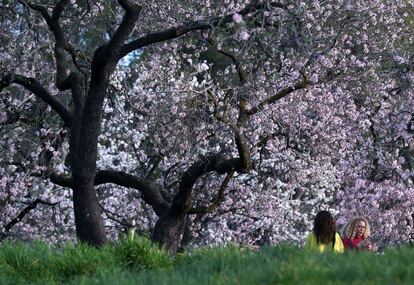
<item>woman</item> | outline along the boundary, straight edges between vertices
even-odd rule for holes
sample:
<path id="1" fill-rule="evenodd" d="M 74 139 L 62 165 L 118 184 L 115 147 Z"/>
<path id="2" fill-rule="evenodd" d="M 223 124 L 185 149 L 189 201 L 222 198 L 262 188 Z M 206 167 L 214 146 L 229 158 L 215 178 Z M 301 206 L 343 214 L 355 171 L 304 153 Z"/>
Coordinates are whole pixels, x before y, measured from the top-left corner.
<path id="1" fill-rule="evenodd" d="M 340 236 L 337 232 L 336 223 L 334 219 L 331 214 L 327 211 L 319 211 L 314 220 L 314 227 L 312 232 L 308 236 L 305 244 L 305 248 L 314 249 L 318 250 L 320 252 L 333 251 L 339 253 L 343 253 L 344 247 Z"/>
<path id="2" fill-rule="evenodd" d="M 370 227 L 368 221 L 363 217 L 357 217 L 350 220 L 344 227 L 342 233 L 343 238 L 342 239 L 345 249 L 349 250 L 348 249 L 360 251 L 372 251 L 373 249 L 372 243 L 368 239 L 370 232 Z"/>

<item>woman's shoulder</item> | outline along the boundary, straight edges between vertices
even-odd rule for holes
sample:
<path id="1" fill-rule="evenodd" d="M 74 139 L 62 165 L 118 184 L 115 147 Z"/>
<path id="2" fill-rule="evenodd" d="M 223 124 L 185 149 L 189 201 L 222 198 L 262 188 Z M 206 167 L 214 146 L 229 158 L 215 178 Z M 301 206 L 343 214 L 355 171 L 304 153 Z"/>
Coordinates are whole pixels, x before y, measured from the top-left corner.
<path id="1" fill-rule="evenodd" d="M 341 239 L 344 245 L 348 247 L 348 246 L 352 245 L 352 243 L 351 239 L 345 236 L 342 236 Z"/>
<path id="2" fill-rule="evenodd" d="M 346 236 L 341 236 L 342 241 L 347 242 L 345 241 L 350 242 L 351 241 L 350 238 L 349 238 Z"/>

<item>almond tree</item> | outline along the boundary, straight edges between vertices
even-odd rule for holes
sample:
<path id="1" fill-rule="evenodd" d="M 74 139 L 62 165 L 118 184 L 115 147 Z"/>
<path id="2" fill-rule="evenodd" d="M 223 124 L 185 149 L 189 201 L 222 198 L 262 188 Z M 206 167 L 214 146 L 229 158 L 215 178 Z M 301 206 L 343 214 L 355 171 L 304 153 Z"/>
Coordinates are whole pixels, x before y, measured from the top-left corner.
<path id="1" fill-rule="evenodd" d="M 20 163 L 15 154 L 3 169 L 8 178 L 16 170 L 46 179 L 57 185 L 73 189 L 73 206 L 78 239 L 97 245 L 104 244 L 106 240 L 101 211 L 122 223 L 122 204 L 115 212 L 107 211 L 97 197 L 96 188 L 109 183 L 113 197 L 121 197 L 115 191 L 121 186 L 137 190 L 145 204 L 149 205 L 156 215 L 151 238 L 175 252 L 180 245 L 183 233 L 207 217 L 218 220 L 233 209 L 230 201 L 243 204 L 246 210 L 241 214 L 257 220 L 259 232 L 271 225 L 272 216 L 277 218 L 277 223 L 283 223 L 294 209 L 285 206 L 293 200 L 328 194 L 331 206 L 335 192 L 342 190 L 337 176 L 342 175 L 345 182 L 348 178 L 346 174 L 356 165 L 368 165 L 366 160 L 348 164 L 337 155 L 355 156 L 353 144 L 359 139 L 364 142 L 366 126 L 358 124 L 360 110 L 352 107 L 361 91 L 355 88 L 355 81 L 374 78 L 367 86 L 376 86 L 383 78 L 376 72 L 382 65 L 377 59 L 395 49 L 396 35 L 406 31 L 404 11 L 410 4 L 406 1 L 394 1 L 386 5 L 377 1 L 334 2 L 316 1 L 280 1 L 224 2 L 208 1 L 202 6 L 198 1 L 185 5 L 179 1 L 141 2 L 119 0 L 118 4 L 83 1 L 22 1 L 4 6 L 2 39 L 9 44 L 3 51 L 0 89 L 4 98 L 17 97 L 17 101 L 3 100 L 2 124 L 12 126 L 24 123 L 32 97 L 21 94 L 10 85 L 19 85 L 35 95 L 59 116 L 60 123 L 50 122 L 39 127 L 38 135 L 46 140 L 45 148 L 29 159 L 31 164 Z M 110 159 L 113 152 L 129 157 L 135 153 L 135 160 L 117 161 Z M 10 198 L 24 187 L 8 187 L 9 180 L 3 179 L 4 188 L 10 188 Z M 258 200 L 253 191 L 267 189 L 277 194 L 266 196 L 266 191 Z M 311 199 L 314 212 L 320 203 L 328 203 L 323 199 Z M 108 114 L 117 108 L 126 113 L 124 117 Z M 310 216 L 305 226 L 298 230 L 298 236 L 309 227 Z M 20 145 L 17 151 L 7 144 L 12 153 L 22 152 Z M 237 224 L 238 232 L 249 229 Z M 95 26 L 101 36 L 96 38 Z M 64 148 L 69 139 L 69 150 Z M 52 84 L 50 73 L 55 77 Z"/>
<path id="2" fill-rule="evenodd" d="M 103 105 L 109 85 L 110 78 L 120 60 L 129 53 L 155 43 L 173 39 L 194 31 L 206 30 L 219 25 L 223 25 L 232 21 L 232 14 L 221 17 L 186 23 L 160 32 L 149 33 L 142 37 L 127 42 L 134 30 L 142 7 L 133 1 L 117 1 L 125 11 L 121 22 L 106 44 L 98 47 L 94 52 L 89 71 L 85 72 L 77 64 L 78 56 L 76 48 L 69 41 L 61 22 L 62 15 L 69 1 L 59 1 L 49 12 L 48 6 L 26 1 L 18 1 L 22 5 L 15 9 L 29 8 L 41 14 L 54 37 L 55 79 L 55 87 L 61 91 L 70 90 L 74 108 L 73 113 L 51 94 L 38 79 L 15 73 L 9 73 L 3 76 L 0 87 L 1 91 L 12 84 L 18 84 L 30 91 L 49 105 L 59 115 L 65 126 L 70 129 L 70 161 L 71 178 L 64 178 L 50 173 L 50 178 L 54 183 L 72 188 L 77 237 L 81 240 L 96 245 L 101 245 L 107 242 L 95 189 L 96 184 L 113 182 L 142 189 L 150 203 L 157 212 L 164 212 L 154 233 L 154 239 L 164 243 L 168 240 L 173 242 L 182 227 L 184 214 L 189 207 L 187 198 L 196 179 L 208 171 L 229 172 L 236 170 L 247 171 L 251 168 L 250 160 L 246 155 L 246 146 L 242 133 L 236 133 L 241 158 L 227 159 L 217 155 L 202 159 L 187 170 L 183 177 L 180 190 L 170 206 L 160 195 L 160 191 L 149 182 L 127 174 L 109 171 L 96 172 L 97 146 L 102 116 Z M 263 8 L 263 4 L 254 3 L 248 5 L 238 13 L 242 15 Z M 68 63 L 67 55 L 71 56 L 73 68 Z"/>

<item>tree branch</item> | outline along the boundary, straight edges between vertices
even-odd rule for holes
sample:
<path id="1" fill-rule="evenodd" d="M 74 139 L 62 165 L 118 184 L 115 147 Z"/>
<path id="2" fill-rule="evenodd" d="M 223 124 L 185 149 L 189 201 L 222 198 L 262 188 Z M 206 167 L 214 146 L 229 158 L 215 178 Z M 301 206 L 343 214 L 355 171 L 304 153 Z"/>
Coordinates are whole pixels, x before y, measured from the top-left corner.
<path id="1" fill-rule="evenodd" d="M 55 110 L 64 122 L 66 126 L 70 126 L 72 122 L 72 113 L 57 99 L 48 92 L 41 84 L 37 79 L 23 76 L 21 75 L 10 73 L 1 79 L 0 84 L 0 94 L 3 89 L 14 83 L 14 84 L 18 84 L 24 87 L 31 92 L 41 99 Z"/>
<path id="2" fill-rule="evenodd" d="M 242 86 L 246 81 L 247 83 L 248 78 L 247 74 L 242 70 L 240 62 L 236 57 L 236 56 L 229 52 L 224 50 L 223 48 L 221 49 L 219 49 L 213 41 L 209 39 L 207 39 L 208 43 L 214 47 L 218 53 L 219 53 L 231 59 L 231 60 L 235 66 L 236 70 L 238 74 L 239 80 Z"/>
<path id="3" fill-rule="evenodd" d="M 133 1 L 125 0 L 118 0 L 118 1 L 125 11 L 125 15 L 121 23 L 117 29 L 114 35 L 108 44 L 108 48 L 118 50 L 124 43 L 128 38 L 135 28 L 135 24 L 142 9 L 143 8 Z"/>
<path id="4" fill-rule="evenodd" d="M 138 190 L 141 192 L 142 198 L 147 204 L 151 205 L 157 215 L 159 216 L 165 212 L 170 206 L 168 202 L 164 198 L 161 192 L 162 192 L 159 186 L 151 181 L 146 179 L 122 172 L 118 172 L 105 170 L 106 171 L 98 171 L 95 180 L 95 185 L 98 185 L 106 183 L 113 183 L 125 187 L 133 188 Z"/>
<path id="5" fill-rule="evenodd" d="M 133 224 L 128 222 L 126 219 L 111 211 L 110 211 L 103 207 L 103 205 L 99 203 L 99 206 L 104 213 L 106 214 L 107 218 L 122 225 L 123 226 L 129 228 L 134 228 L 134 226 Z"/>
<path id="6" fill-rule="evenodd" d="M 283 89 L 276 94 L 272 96 L 268 97 L 262 101 L 254 107 L 247 111 L 247 115 L 250 116 L 255 114 L 261 111 L 268 105 L 270 105 L 285 97 L 291 93 L 298 90 L 306 88 L 306 87 L 312 83 L 309 79 L 305 77 L 302 81 L 298 82 L 292 86 Z"/>
<path id="7" fill-rule="evenodd" d="M 66 5 L 68 4 L 69 0 L 61 0 L 55 7 L 52 14 L 52 19 L 53 21 L 58 22 Z"/>
<path id="8" fill-rule="evenodd" d="M 135 24 L 141 11 L 141 7 L 133 1 L 127 0 L 118 0 L 118 3 L 124 8 L 126 12 L 121 23 L 110 40 L 108 44 L 100 47 L 95 51 L 92 63 L 92 72 L 91 85 L 95 85 L 99 86 L 108 80 L 109 74 L 114 70 L 117 63 L 121 58 L 119 55 L 121 47 L 131 34 L 135 28 Z"/>
<path id="9" fill-rule="evenodd" d="M 54 7 L 52 14 L 52 18 L 49 14 L 45 6 L 35 4 L 23 0 L 19 0 L 19 2 L 30 7 L 32 9 L 40 12 L 53 34 L 55 38 L 55 43 L 54 52 L 56 63 L 56 87 L 60 90 L 66 90 L 71 88 L 71 82 L 69 78 L 65 52 L 66 41 L 64 35 L 63 31 L 60 26 L 59 23 L 60 18 L 65 7 L 68 4 L 69 0 L 62 0 Z"/>
<path id="10" fill-rule="evenodd" d="M 5 225 L 4 230 L 0 235 L 0 241 L 2 241 L 7 235 L 11 228 L 19 222 L 32 210 L 37 207 L 38 204 L 43 204 L 48 206 L 52 206 L 52 207 L 58 204 L 60 202 L 51 203 L 38 198 L 33 201 L 29 203 L 29 205 L 25 208 L 14 218 L 8 223 Z"/>
<path id="11" fill-rule="evenodd" d="M 219 207 L 224 200 L 225 196 L 224 194 L 225 190 L 227 187 L 229 182 L 233 176 L 234 175 L 234 171 L 230 171 L 232 172 L 229 172 L 224 180 L 221 185 L 216 198 L 210 205 L 196 208 L 193 208 L 187 212 L 190 214 L 211 213 Z"/>
<path id="12" fill-rule="evenodd" d="M 153 182 L 149 180 L 119 171 L 102 170 L 97 172 L 95 179 L 95 185 L 99 185 L 108 183 L 112 183 L 121 186 L 138 190 L 141 194 L 143 199 L 147 204 L 151 205 L 157 215 L 159 216 L 165 212 L 170 206 L 169 202 L 165 200 L 161 189 L 158 185 Z M 48 176 L 52 182 L 60 186 L 65 187 L 73 188 L 74 186 L 73 178 L 60 175 L 53 173 Z"/>
<path id="13" fill-rule="evenodd" d="M 231 121 L 231 120 L 225 111 L 221 114 L 219 113 L 217 100 L 211 91 L 207 89 L 207 94 L 211 99 L 213 104 L 214 110 L 214 117 L 218 120 L 229 126 L 233 132 L 235 136 L 235 140 L 239 155 L 241 164 L 241 169 L 238 171 L 245 173 L 249 171 L 253 168 L 253 164 L 250 157 L 250 150 L 248 146 L 247 140 L 240 127 L 235 123 Z M 240 107 L 239 108 L 240 113 L 245 113 L 246 111 Z"/>
<path id="14" fill-rule="evenodd" d="M 23 0 L 19 0 L 19 3 L 41 13 L 41 15 L 46 19 L 44 20 L 49 20 L 51 19 L 47 11 L 47 9 L 45 6 L 38 4 L 33 3 Z"/>
<path id="15" fill-rule="evenodd" d="M 83 74 L 86 79 L 88 75 L 87 72 L 83 69 L 87 69 L 86 68 L 85 66 L 81 66 L 79 62 L 78 61 L 78 57 L 82 59 L 83 59 L 83 61 L 90 64 L 91 60 L 84 54 L 81 51 L 77 50 L 71 45 L 67 43 L 65 46 L 65 50 L 71 55 L 72 61 L 75 67 Z"/>
<path id="16" fill-rule="evenodd" d="M 303 72 L 307 67 L 311 65 L 316 61 L 322 56 L 325 55 L 331 51 L 335 46 L 341 34 L 344 30 L 347 25 L 351 22 L 352 18 L 351 16 L 348 16 L 344 19 L 343 19 L 336 34 L 333 37 L 330 43 L 322 50 L 314 50 L 307 61 L 302 68 Z"/>
<path id="17" fill-rule="evenodd" d="M 51 173 L 46 177 L 49 178 L 51 182 L 62 187 L 73 188 L 74 186 L 73 179 L 70 177 L 65 176 L 56 174 L 57 173 Z M 35 176 L 44 177 L 44 175 L 40 174 L 39 174 Z"/>
<path id="18" fill-rule="evenodd" d="M 229 23 L 233 21 L 232 16 L 234 14 L 230 14 L 222 17 L 216 17 L 202 20 L 198 21 L 192 21 L 163 31 L 151 33 L 133 41 L 122 46 L 119 56 L 121 58 L 133 51 L 152 44 L 169 40 L 180 37 L 190 32 L 195 31 L 201 31 L 211 29 L 215 27 L 222 26 Z M 253 1 L 253 3 L 248 5 L 243 9 L 237 12 L 239 14 L 243 16 L 255 11 L 262 9 L 268 6 L 264 3 L 258 4 L 257 1 Z M 286 8 L 285 5 L 278 3 L 271 3 L 271 6 L 281 8 Z"/>
<path id="19" fill-rule="evenodd" d="M 192 203 L 191 198 L 193 187 L 199 177 L 209 172 L 215 171 L 220 174 L 229 173 L 234 171 L 243 172 L 243 164 L 240 158 L 234 158 L 228 159 L 221 154 L 217 154 L 206 157 L 204 155 L 200 160 L 193 164 L 182 176 L 180 184 L 179 189 L 173 200 L 172 204 L 169 210 L 170 214 L 175 215 L 180 215 L 187 212 L 191 209 Z"/>
<path id="20" fill-rule="evenodd" d="M 247 140 L 241 129 L 237 127 L 233 129 L 233 130 L 235 134 L 235 140 L 238 151 L 238 152 L 242 166 L 242 173 L 246 173 L 248 172 L 253 168 L 253 164 L 251 160 L 250 154 L 250 150 L 248 145 Z"/>

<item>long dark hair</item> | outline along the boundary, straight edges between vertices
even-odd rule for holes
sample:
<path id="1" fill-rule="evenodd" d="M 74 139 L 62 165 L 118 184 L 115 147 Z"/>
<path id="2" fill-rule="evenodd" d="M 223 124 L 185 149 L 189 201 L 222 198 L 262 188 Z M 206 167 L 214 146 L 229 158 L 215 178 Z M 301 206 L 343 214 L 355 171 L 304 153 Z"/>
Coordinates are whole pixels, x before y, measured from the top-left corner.
<path id="1" fill-rule="evenodd" d="M 332 242 L 332 247 L 334 247 L 335 241 L 335 237 L 337 230 L 335 221 L 331 214 L 327 211 L 322 211 L 318 212 L 314 220 L 314 228 L 313 230 L 316 236 L 317 242 L 319 244 L 328 244 Z"/>

